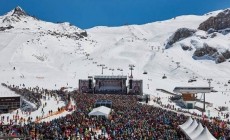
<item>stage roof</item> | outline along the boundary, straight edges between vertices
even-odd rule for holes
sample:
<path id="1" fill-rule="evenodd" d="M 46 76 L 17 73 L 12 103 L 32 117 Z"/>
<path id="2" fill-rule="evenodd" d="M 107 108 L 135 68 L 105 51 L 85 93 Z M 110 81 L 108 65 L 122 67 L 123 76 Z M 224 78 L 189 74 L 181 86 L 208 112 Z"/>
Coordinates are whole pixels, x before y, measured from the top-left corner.
<path id="1" fill-rule="evenodd" d="M 113 76 L 108 76 L 100 75 L 96 75 L 98 76 L 94 76 L 95 81 L 97 79 L 105 79 L 103 80 L 108 79 L 122 79 L 126 80 L 127 78 L 127 76 L 119 76 L 121 75 Z"/>
<path id="2" fill-rule="evenodd" d="M 213 87 L 175 87 L 173 91 L 174 92 L 184 94 L 189 94 L 204 93 L 210 93 L 213 89 Z"/>

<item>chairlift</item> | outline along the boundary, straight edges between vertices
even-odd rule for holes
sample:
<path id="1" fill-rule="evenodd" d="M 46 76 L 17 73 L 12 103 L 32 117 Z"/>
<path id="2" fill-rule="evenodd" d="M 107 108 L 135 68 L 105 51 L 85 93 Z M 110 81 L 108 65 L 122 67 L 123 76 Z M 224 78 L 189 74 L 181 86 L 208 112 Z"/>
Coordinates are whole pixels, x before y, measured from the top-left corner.
<path id="1" fill-rule="evenodd" d="M 144 71 L 143 74 L 147 74 L 147 71 Z"/>
<path id="2" fill-rule="evenodd" d="M 194 82 L 198 81 L 194 78 L 191 80 Z"/>
<path id="3" fill-rule="evenodd" d="M 213 89 L 212 88 L 211 92 L 219 92 L 217 91 Z"/>
<path id="4" fill-rule="evenodd" d="M 194 75 L 192 79 L 191 77 L 192 82 L 198 81 L 195 79 L 199 77 L 194 77 Z"/>
<path id="5" fill-rule="evenodd" d="M 189 79 L 188 82 L 189 83 L 198 81 L 194 78 L 191 79 Z"/>
<path id="6" fill-rule="evenodd" d="M 167 78 L 164 73 L 164 77 L 163 75 L 162 79 L 166 79 Z"/>

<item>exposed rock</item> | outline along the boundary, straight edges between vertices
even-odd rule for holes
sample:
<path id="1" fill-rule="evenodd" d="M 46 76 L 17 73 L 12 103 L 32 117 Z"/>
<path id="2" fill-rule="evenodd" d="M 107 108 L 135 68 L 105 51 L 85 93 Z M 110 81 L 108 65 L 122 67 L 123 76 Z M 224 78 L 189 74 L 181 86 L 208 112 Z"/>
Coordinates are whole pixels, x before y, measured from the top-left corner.
<path id="1" fill-rule="evenodd" d="M 17 22 L 21 21 L 19 17 L 9 16 L 8 16 L 3 19 L 3 23 L 8 23 Z"/>
<path id="2" fill-rule="evenodd" d="M 212 28 L 211 28 L 209 29 L 208 29 L 207 33 L 209 34 L 213 33 L 218 31 Z"/>
<path id="3" fill-rule="evenodd" d="M 199 25 L 198 29 L 202 30 L 207 31 L 212 28 L 212 29 L 216 30 L 220 30 L 228 28 L 230 28 L 230 10 L 228 9 L 224 10 L 224 11 L 219 13 L 217 16 L 208 18 L 208 19 Z"/>
<path id="4" fill-rule="evenodd" d="M 227 61 L 225 60 L 230 59 L 230 52 L 229 50 L 225 50 L 227 51 L 220 53 L 220 51 L 219 53 L 217 49 L 209 46 L 208 44 L 204 43 L 202 48 L 199 48 L 194 52 L 193 57 L 195 59 L 206 59 L 213 60 L 217 63 L 221 63 Z"/>
<path id="5" fill-rule="evenodd" d="M 173 44 L 177 42 L 193 35 L 196 31 L 197 30 L 185 28 L 181 28 L 179 29 L 171 36 L 169 38 L 165 47 L 166 49 L 170 48 Z"/>
<path id="6" fill-rule="evenodd" d="M 230 34 L 230 28 L 227 28 L 223 30 L 219 30 L 218 32 L 224 35 L 228 34 L 229 32 Z"/>
<path id="7" fill-rule="evenodd" d="M 21 21 L 22 18 L 28 16 L 30 16 L 23 10 L 19 6 L 17 7 L 12 11 L 12 15 L 8 16 L 7 16 L 3 19 L 3 23 L 8 23 L 17 22 Z"/>
<path id="8" fill-rule="evenodd" d="M 191 46 L 188 46 L 184 44 L 181 44 L 182 49 L 185 51 L 189 50 L 190 52 L 192 50 Z"/>
<path id="9" fill-rule="evenodd" d="M 12 15 L 23 16 L 27 16 L 28 15 L 21 7 L 17 6 L 14 10 Z"/>
<path id="10" fill-rule="evenodd" d="M 85 37 L 87 37 L 88 36 L 86 31 L 82 32 L 79 34 Z"/>
<path id="11" fill-rule="evenodd" d="M 215 61 L 217 63 L 221 63 L 226 61 L 226 58 L 222 55 L 218 55 Z"/>
<path id="12" fill-rule="evenodd" d="M 52 31 L 48 30 L 48 34 L 49 34 L 53 36 L 60 37 L 67 36 L 65 37 L 70 38 L 76 40 L 77 40 L 81 38 L 84 38 L 86 34 L 87 37 L 87 32 L 85 31 L 86 32 L 82 32 L 80 33 L 76 32 L 69 34 L 60 32 Z"/>
<path id="13" fill-rule="evenodd" d="M 210 37 L 211 38 L 213 38 L 217 36 L 217 33 L 212 33 Z"/>
<path id="14" fill-rule="evenodd" d="M 201 39 L 207 39 L 207 37 L 205 36 L 200 36 Z"/>
<path id="15" fill-rule="evenodd" d="M 12 28 L 14 28 L 14 27 L 10 25 L 11 26 L 4 27 L 0 27 L 0 31 L 3 31 L 8 30 Z"/>
<path id="16" fill-rule="evenodd" d="M 228 50 L 227 50 L 221 54 L 223 55 L 225 59 L 230 59 L 230 51 Z"/>
<path id="17" fill-rule="evenodd" d="M 208 44 L 204 43 L 202 48 L 198 48 L 194 53 L 193 55 L 197 57 L 201 57 L 205 55 L 207 55 L 213 57 L 215 56 L 213 56 L 216 52 L 217 54 L 217 49 L 215 48 L 210 47 Z"/>

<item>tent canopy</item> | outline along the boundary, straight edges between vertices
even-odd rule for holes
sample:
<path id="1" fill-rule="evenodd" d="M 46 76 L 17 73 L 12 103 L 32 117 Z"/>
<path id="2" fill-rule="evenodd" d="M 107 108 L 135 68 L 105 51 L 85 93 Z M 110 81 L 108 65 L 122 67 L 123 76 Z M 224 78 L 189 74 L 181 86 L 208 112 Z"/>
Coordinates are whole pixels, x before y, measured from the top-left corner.
<path id="1" fill-rule="evenodd" d="M 190 116 L 185 123 L 181 125 L 178 126 L 183 130 L 185 130 L 187 128 L 192 124 L 193 120 Z"/>
<path id="2" fill-rule="evenodd" d="M 191 132 L 188 132 L 187 134 L 191 139 L 197 137 L 203 130 L 204 129 L 201 123 L 199 122 L 197 127 Z"/>
<path id="3" fill-rule="evenodd" d="M 197 122 L 194 118 L 194 121 L 190 116 L 187 121 L 184 124 L 180 125 L 179 126 L 184 133 L 192 140 L 216 140 L 216 138 L 211 134 L 207 128 L 206 126 L 204 129 L 201 123 L 197 123 Z"/>
<path id="4" fill-rule="evenodd" d="M 184 129 L 184 130 L 186 133 L 187 134 L 193 131 L 198 125 L 197 121 L 196 120 L 195 118 L 188 128 Z"/>
<path id="5" fill-rule="evenodd" d="M 104 106 L 100 106 L 100 107 L 95 108 L 87 115 L 92 116 L 105 116 L 107 119 L 109 115 L 111 111 L 111 109 L 109 108 Z"/>
<path id="6" fill-rule="evenodd" d="M 194 118 L 194 120 L 190 117 L 189 117 L 186 122 L 181 125 L 179 125 L 180 129 L 192 140 L 216 140 L 216 139 L 209 131 L 207 127 L 204 128 L 201 123 L 197 123 L 197 122 Z"/>
<path id="7" fill-rule="evenodd" d="M 191 140 L 216 140 L 216 138 L 211 134 L 207 128 L 206 126 L 201 133 L 200 134 L 200 135 L 193 139 Z"/>

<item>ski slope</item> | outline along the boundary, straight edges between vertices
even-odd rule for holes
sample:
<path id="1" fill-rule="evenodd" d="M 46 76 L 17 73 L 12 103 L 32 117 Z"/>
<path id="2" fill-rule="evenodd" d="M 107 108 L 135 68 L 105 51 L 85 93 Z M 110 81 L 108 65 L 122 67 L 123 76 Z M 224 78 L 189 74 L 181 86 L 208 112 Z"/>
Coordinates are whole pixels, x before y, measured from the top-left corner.
<path id="1" fill-rule="evenodd" d="M 228 61 L 218 64 L 210 60 L 195 60 L 192 58 L 195 48 L 191 51 L 184 51 L 180 45 L 181 43 L 191 45 L 191 40 L 195 40 L 198 45 L 193 47 L 199 47 L 199 44 L 207 43 L 220 49 L 230 49 L 229 34 L 225 35 L 219 34 L 214 38 L 209 38 L 203 41 L 196 36 L 201 35 L 206 35 L 205 31 L 199 31 L 193 36 L 175 43 L 173 47 L 166 49 L 164 45 L 169 37 L 179 28 L 184 28 L 197 29 L 200 23 L 217 14 L 222 10 L 209 13 L 201 16 L 191 15 L 180 16 L 165 21 L 161 21 L 140 25 L 127 25 L 119 27 L 112 27 L 100 26 L 89 29 L 83 30 L 68 23 L 52 23 L 39 20 L 29 16 L 20 16 L 18 21 L 12 21 L 2 22 L 7 16 L 9 19 L 16 18 L 12 15 L 13 10 L 8 13 L 0 17 L 0 27 L 13 26 L 14 28 L 0 32 L 0 82 L 5 83 L 18 85 L 23 83 L 27 87 L 33 87 L 38 86 L 42 88 L 53 89 L 59 89 L 64 86 L 72 87 L 72 89 L 77 89 L 79 79 L 86 79 L 88 76 L 101 75 L 101 67 L 96 65 L 103 64 L 108 68 L 104 70 L 104 75 L 130 75 L 129 64 L 134 64 L 135 66 L 133 73 L 135 79 L 143 79 L 144 85 L 144 93 L 156 96 L 162 96 L 155 90 L 158 88 L 164 89 L 172 92 L 176 86 L 208 86 L 207 78 L 212 78 L 211 87 L 220 92 L 211 93 L 206 96 L 207 101 L 213 103 L 213 108 L 220 106 L 228 106 L 230 109 L 230 97 L 229 99 L 230 90 L 228 80 L 230 80 L 229 73 L 230 66 Z M 87 31 L 87 37 L 77 38 L 76 34 Z M 197 82 L 188 83 L 188 80 L 196 76 Z M 162 79 L 163 74 L 167 75 L 167 79 Z M 149 73 L 146 75 L 142 74 L 145 70 Z M 116 70 L 120 68 L 124 71 Z M 113 68 L 114 71 L 108 70 Z M 86 54 L 89 54 L 88 59 Z"/>

